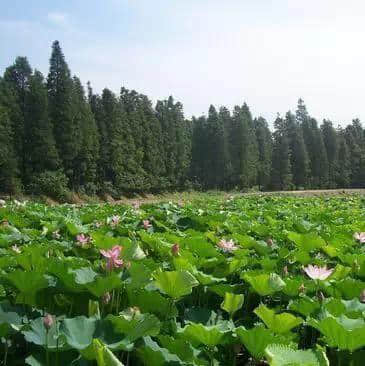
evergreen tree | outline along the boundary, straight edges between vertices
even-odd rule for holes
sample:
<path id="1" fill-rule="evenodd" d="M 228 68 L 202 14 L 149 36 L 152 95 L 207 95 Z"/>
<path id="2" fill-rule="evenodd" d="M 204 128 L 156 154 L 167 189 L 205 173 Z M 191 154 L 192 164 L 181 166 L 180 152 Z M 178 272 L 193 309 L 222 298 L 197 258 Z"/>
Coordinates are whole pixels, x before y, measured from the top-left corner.
<path id="1" fill-rule="evenodd" d="M 3 106 L 0 106 L 0 187 L 0 191 L 8 193 L 17 193 L 19 190 L 19 186 L 18 171 L 13 142 L 13 138 L 10 120 L 6 110 Z"/>
<path id="2" fill-rule="evenodd" d="M 273 147 L 272 158 L 271 177 L 271 181 L 270 185 L 273 190 L 287 190 L 292 188 L 292 180 L 291 165 L 290 150 L 289 141 L 286 132 L 285 122 L 279 115 L 274 122 L 275 131 L 273 134 Z"/>
<path id="3" fill-rule="evenodd" d="M 270 172 L 272 161 L 272 136 L 268 126 L 267 122 L 264 118 L 260 117 L 254 120 L 254 124 L 257 142 L 258 150 L 258 168 L 257 183 L 260 189 L 267 189 L 270 183 Z"/>
<path id="4" fill-rule="evenodd" d="M 328 120 L 323 120 L 321 128 L 323 139 L 327 154 L 328 166 L 329 188 L 335 188 L 336 186 L 338 170 L 338 144 L 336 131 L 333 127 L 332 122 Z"/>
<path id="5" fill-rule="evenodd" d="M 241 188 L 247 188 L 255 184 L 257 176 L 257 171 L 258 151 L 255 133 L 253 126 L 252 116 L 246 103 L 242 107 L 236 106 L 234 108 L 231 126 L 228 133 L 229 137 L 230 153 L 233 171 L 232 178 L 232 185 Z"/>
<path id="6" fill-rule="evenodd" d="M 308 156 L 305 145 L 303 137 L 302 131 L 294 116 L 291 112 L 287 112 L 285 119 L 285 128 L 287 136 L 289 142 L 293 183 L 297 189 L 303 189 L 307 187 L 308 183 L 308 175 L 309 171 L 308 160 Z"/>
<path id="7" fill-rule="evenodd" d="M 26 95 L 29 89 L 29 80 L 32 74 L 32 70 L 26 57 L 17 57 L 13 65 L 12 65 L 5 70 L 4 77 L 4 82 L 7 83 L 8 87 L 12 89 L 17 105 L 15 112 L 16 116 L 11 112 L 9 116 L 13 131 L 14 131 L 14 137 L 15 151 L 16 153 L 21 176 L 22 176 L 25 169 L 24 163 L 25 165 L 26 153 L 24 147 L 27 136 L 25 132 L 26 128 L 25 123 Z M 15 117 L 15 119 L 11 118 Z"/>
<path id="8" fill-rule="evenodd" d="M 212 104 L 209 109 L 207 121 L 206 126 L 207 142 L 206 149 L 207 149 L 206 154 L 207 163 L 206 170 L 206 187 L 211 189 L 212 188 L 217 189 L 223 186 L 224 176 L 224 163 L 225 165 L 224 156 L 225 150 L 224 131 L 224 127 L 222 122 L 219 118 L 218 113 Z"/>
<path id="9" fill-rule="evenodd" d="M 76 164 L 74 164 L 74 182 L 78 187 L 82 187 L 91 193 L 96 193 L 97 189 L 97 165 L 99 157 L 99 137 L 96 122 L 90 106 L 86 99 L 84 89 L 80 81 L 77 77 L 73 77 L 73 84 L 72 102 L 74 121 L 78 126 L 78 136 L 80 143 L 79 154 L 75 159 Z"/>
<path id="10" fill-rule="evenodd" d="M 225 107 L 221 107 L 219 111 L 219 116 L 220 122 L 223 127 L 223 165 L 224 163 L 223 172 L 223 176 L 222 180 L 223 184 L 220 188 L 225 189 L 229 188 L 229 183 L 231 180 L 233 172 L 232 163 L 230 155 L 229 142 L 229 132 L 231 124 L 231 118 L 230 111 Z"/>
<path id="11" fill-rule="evenodd" d="M 350 152 L 346 140 L 344 131 L 342 129 L 338 129 L 337 133 L 338 149 L 338 169 L 336 177 L 336 183 L 338 187 L 344 188 L 348 188 L 351 183 L 351 167 Z"/>
<path id="12" fill-rule="evenodd" d="M 349 156 L 351 163 L 351 186 L 355 188 L 359 188 L 364 186 L 365 180 L 365 144 L 364 131 L 359 120 L 354 118 L 351 125 L 348 125 L 345 130 L 345 136 L 347 144 L 349 148 Z"/>
<path id="13" fill-rule="evenodd" d="M 59 168 L 60 163 L 53 134 L 53 127 L 49 118 L 48 111 L 48 105 L 47 90 L 45 86 L 43 76 L 39 71 L 35 71 L 33 75 L 29 78 L 29 89 L 25 96 L 25 133 L 26 137 L 24 148 L 25 153 L 24 170 L 25 184 L 29 184 L 34 176 L 45 171 L 54 171 Z"/>
<path id="14" fill-rule="evenodd" d="M 191 170 L 190 174 L 193 182 L 196 186 L 201 185 L 205 185 L 205 174 L 207 158 L 207 150 L 208 150 L 206 146 L 207 142 L 206 125 L 206 120 L 205 116 L 202 116 L 197 119 L 194 116 L 192 122 L 193 127 L 192 140 L 192 149 L 191 166 Z"/>
<path id="15" fill-rule="evenodd" d="M 69 179 L 72 188 L 77 188 L 78 183 L 78 179 L 76 171 L 76 159 L 80 152 L 81 147 L 80 124 L 79 111 L 74 109 L 73 100 L 74 93 L 73 86 L 73 82 L 70 75 L 70 71 L 66 62 L 58 41 L 55 41 L 52 46 L 52 52 L 50 60 L 50 70 L 48 76 L 47 84 L 49 100 L 49 107 L 50 117 L 54 127 L 54 134 L 59 155 L 62 161 L 65 174 Z"/>

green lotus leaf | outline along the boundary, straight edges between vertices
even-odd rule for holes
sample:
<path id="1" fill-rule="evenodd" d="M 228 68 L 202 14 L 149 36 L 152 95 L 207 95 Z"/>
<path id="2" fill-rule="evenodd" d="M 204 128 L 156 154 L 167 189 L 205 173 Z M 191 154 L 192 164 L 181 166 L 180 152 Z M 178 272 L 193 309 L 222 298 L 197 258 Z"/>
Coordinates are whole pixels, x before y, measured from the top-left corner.
<path id="1" fill-rule="evenodd" d="M 136 291 L 131 289 L 128 286 L 127 288 L 128 297 L 130 306 L 136 306 L 141 309 L 142 312 L 146 312 L 155 314 L 161 317 L 166 318 L 174 317 L 178 314 L 177 309 L 175 305 L 171 303 L 171 300 L 163 296 L 157 291 L 138 290 Z"/>
<path id="2" fill-rule="evenodd" d="M 98 273 L 94 272 L 91 267 L 84 267 L 74 270 L 69 269 L 69 272 L 73 274 L 75 279 L 75 283 L 80 285 L 84 285 L 93 282 Z"/>
<path id="3" fill-rule="evenodd" d="M 122 240 L 119 238 L 114 237 L 110 235 L 106 235 L 100 232 L 93 232 L 92 231 L 91 236 L 93 240 L 93 243 L 97 248 L 102 249 L 109 249 L 116 245 L 120 245 L 123 246 Z"/>
<path id="4" fill-rule="evenodd" d="M 160 330 L 161 324 L 157 317 L 151 314 L 132 313 L 125 311 L 118 316 L 108 315 L 107 320 L 111 322 L 116 332 L 119 333 L 125 334 L 127 340 L 129 340 L 132 344 L 136 339 L 147 336 L 156 336 Z"/>
<path id="5" fill-rule="evenodd" d="M 238 293 L 243 292 L 244 288 L 242 285 L 221 284 L 220 284 L 216 285 L 213 285 L 208 287 L 207 289 L 217 294 L 222 297 L 224 297 L 226 292 L 234 293 Z"/>
<path id="6" fill-rule="evenodd" d="M 49 364 L 52 365 L 58 365 L 56 364 L 63 365 L 82 366 L 82 364 L 77 362 L 80 355 L 75 351 L 65 351 L 53 352 L 49 354 Z M 47 366 L 47 357 L 44 351 L 42 352 L 37 352 L 33 353 L 25 359 L 25 364 L 31 366 Z"/>
<path id="7" fill-rule="evenodd" d="M 228 293 L 225 293 L 224 301 L 222 302 L 221 307 L 222 309 L 229 313 L 230 317 L 232 317 L 235 312 L 242 308 L 244 300 L 244 295 L 240 294 L 235 295 L 237 294 L 230 293 L 226 292 Z"/>
<path id="8" fill-rule="evenodd" d="M 349 267 L 342 266 L 341 264 L 337 264 L 334 271 L 331 276 L 331 280 L 342 280 L 348 277 L 348 276 L 352 269 Z"/>
<path id="9" fill-rule="evenodd" d="M 288 332 L 293 328 L 303 323 L 303 319 L 299 317 L 295 317 L 295 316 L 289 313 L 285 313 L 277 314 L 272 310 L 266 307 L 266 306 L 262 304 L 254 310 L 255 314 L 266 324 L 266 326 L 274 332 L 280 334 L 284 334 Z"/>
<path id="10" fill-rule="evenodd" d="M 123 363 L 120 361 L 118 359 L 108 348 L 105 344 L 98 339 L 93 339 L 92 344 L 92 349 L 94 353 L 94 358 L 97 362 L 97 366 L 123 366 Z M 90 349 L 88 354 L 90 358 Z"/>
<path id="11" fill-rule="evenodd" d="M 365 289 L 365 282 L 357 280 L 351 278 L 347 278 L 341 281 L 336 281 L 333 285 L 335 289 L 339 291 L 340 295 L 345 298 L 345 299 L 350 300 L 359 296 L 363 289 Z M 332 294 L 330 289 L 329 289 L 325 291 L 328 292 L 332 295 L 339 297 L 335 292 Z"/>
<path id="12" fill-rule="evenodd" d="M 209 285 L 216 284 L 223 281 L 225 280 L 222 278 L 217 278 L 211 275 L 205 274 L 205 273 L 201 271 L 195 270 L 193 273 L 195 277 L 199 282 L 200 284 L 205 285 Z"/>
<path id="13" fill-rule="evenodd" d="M 261 360 L 263 358 L 266 347 L 270 344 L 275 343 L 280 343 L 289 344 L 289 340 L 287 340 L 282 336 L 274 334 L 272 331 L 266 328 L 262 325 L 260 325 L 248 330 L 243 327 L 239 327 L 235 329 L 235 332 L 243 344 L 254 358 L 257 360 Z"/>
<path id="14" fill-rule="evenodd" d="M 150 337 L 146 337 L 142 340 L 144 344 L 137 349 L 137 353 L 139 357 L 142 361 L 144 365 L 149 366 L 169 366 L 167 365 L 173 366 L 184 365 L 183 361 L 175 354 L 170 353 L 168 349 L 161 347 L 154 341 Z"/>
<path id="15" fill-rule="evenodd" d="M 20 293 L 26 297 L 28 296 L 31 298 L 37 292 L 50 286 L 50 279 L 42 273 L 35 271 L 23 271 L 18 269 L 3 276 L 14 285 L 18 289 Z"/>
<path id="16" fill-rule="evenodd" d="M 270 366 L 329 366 L 329 362 L 326 355 L 324 351 L 319 349 L 317 350 L 296 350 L 289 347 L 285 345 L 279 344 L 274 344 L 267 346 L 265 354 Z"/>
<path id="17" fill-rule="evenodd" d="M 93 282 L 88 282 L 86 283 L 86 287 L 90 293 L 94 295 L 96 297 L 100 297 L 104 294 L 122 286 L 122 282 L 119 275 L 115 273 L 112 273 L 104 277 L 100 276 L 95 276 Z"/>
<path id="18" fill-rule="evenodd" d="M 3 302 L 5 303 L 0 303 L 0 337 L 4 337 L 10 333 L 12 331 L 18 331 L 21 327 L 23 323 L 22 321 L 23 317 L 19 315 L 19 309 L 11 307 L 8 302 Z"/>
<path id="19" fill-rule="evenodd" d="M 196 359 L 200 352 L 193 347 L 190 343 L 182 339 L 177 339 L 170 336 L 163 335 L 158 336 L 158 340 L 162 347 L 166 348 L 170 352 L 178 356 L 182 361 L 192 363 L 197 365 L 201 365 L 203 364 L 200 360 Z"/>
<path id="20" fill-rule="evenodd" d="M 61 351 L 66 345 L 64 339 L 60 335 L 60 322 L 56 320 L 48 331 L 44 325 L 44 321 L 43 317 L 41 317 L 31 321 L 29 325 L 30 330 L 23 330 L 22 332 L 27 342 L 30 342 L 56 352 Z"/>
<path id="21" fill-rule="evenodd" d="M 231 339 L 229 336 L 231 334 L 231 330 L 221 326 L 221 325 L 206 326 L 200 323 L 191 323 L 183 328 L 178 330 L 178 332 L 182 337 L 184 339 L 188 341 L 194 345 L 203 345 L 211 347 L 215 346 L 219 344 L 224 344 L 229 343 Z"/>
<path id="22" fill-rule="evenodd" d="M 246 272 L 241 277 L 250 284 L 255 292 L 262 296 L 266 296 L 282 290 L 286 285 L 279 275 L 275 274 L 276 273 L 268 274 L 265 273 L 261 274 L 250 273 Z"/>
<path id="23" fill-rule="evenodd" d="M 343 315 L 338 318 L 331 316 L 329 316 L 321 320 L 309 319 L 307 323 L 318 330 L 323 336 L 327 344 L 331 347 L 336 347 L 342 350 L 346 350 L 352 352 L 364 346 L 365 346 L 365 323 L 363 319 L 350 319 Z"/>
<path id="24" fill-rule="evenodd" d="M 220 255 L 214 245 L 207 241 L 205 237 L 202 235 L 200 236 L 190 237 L 186 239 L 182 240 L 185 247 L 186 248 L 196 255 L 201 258 L 212 257 L 219 256 Z"/>
<path id="25" fill-rule="evenodd" d="M 152 274 L 155 279 L 155 284 L 159 290 L 174 299 L 178 299 L 182 297 L 191 293 L 193 288 L 199 284 L 195 277 L 191 273 L 187 271 L 159 271 Z"/>
<path id="26" fill-rule="evenodd" d="M 116 332 L 112 323 L 106 320 L 100 320 L 96 318 L 88 318 L 84 316 L 80 316 L 73 318 L 68 318 L 63 320 L 60 327 L 60 333 L 64 336 L 66 341 L 69 346 L 80 351 L 84 351 L 83 356 L 91 358 L 93 353 L 92 345 L 93 339 L 98 339 L 107 345 L 110 350 L 123 350 L 127 351 L 132 349 L 133 345 L 124 335 L 119 332 Z"/>
<path id="27" fill-rule="evenodd" d="M 324 247 L 326 243 L 321 237 L 316 234 L 312 233 L 308 233 L 302 234 L 294 232 L 289 232 L 287 236 L 288 236 L 288 239 L 295 243 L 296 246 L 301 250 L 303 250 L 307 252 Z"/>
<path id="28" fill-rule="evenodd" d="M 320 309 L 320 304 L 317 300 L 310 298 L 306 296 L 307 297 L 302 297 L 298 299 L 294 300 L 289 303 L 288 309 L 296 312 L 307 317 L 308 316 L 312 314 L 316 311 Z"/>
<path id="29" fill-rule="evenodd" d="M 65 225 L 68 231 L 72 236 L 76 236 L 78 234 L 87 232 L 87 227 L 83 226 L 81 223 L 71 220 L 65 220 Z"/>

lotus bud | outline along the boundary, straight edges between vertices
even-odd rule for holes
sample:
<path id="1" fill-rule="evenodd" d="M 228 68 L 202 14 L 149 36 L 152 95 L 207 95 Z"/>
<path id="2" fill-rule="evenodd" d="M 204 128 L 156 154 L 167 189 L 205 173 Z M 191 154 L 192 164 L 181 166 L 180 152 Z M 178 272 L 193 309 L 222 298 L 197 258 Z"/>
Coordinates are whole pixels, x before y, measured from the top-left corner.
<path id="1" fill-rule="evenodd" d="M 325 297 L 322 291 L 319 291 L 317 296 L 319 301 L 322 302 L 325 300 Z"/>
<path id="2" fill-rule="evenodd" d="M 139 315 L 141 313 L 139 307 L 135 306 L 134 307 L 130 307 L 130 311 L 135 317 L 135 315 Z"/>
<path id="3" fill-rule="evenodd" d="M 289 274 L 288 267 L 286 266 L 284 266 L 283 271 L 284 276 L 288 276 Z"/>
<path id="4" fill-rule="evenodd" d="M 266 242 L 269 247 L 272 247 L 273 243 L 273 240 L 270 238 L 268 238 Z"/>
<path id="5" fill-rule="evenodd" d="M 111 296 L 109 292 L 106 292 L 102 297 L 102 302 L 105 306 L 106 305 L 110 302 L 111 298 Z"/>
<path id="6" fill-rule="evenodd" d="M 15 243 L 11 248 L 14 252 L 19 253 L 17 254 L 21 253 L 21 250 Z"/>
<path id="7" fill-rule="evenodd" d="M 43 319 L 43 323 L 47 331 L 51 328 L 54 323 L 54 321 L 55 321 L 53 316 L 49 314 L 46 314 Z"/>
<path id="8" fill-rule="evenodd" d="M 176 243 L 172 246 L 171 251 L 172 255 L 175 256 L 179 256 L 180 247 L 178 243 Z"/>
<path id="9" fill-rule="evenodd" d="M 361 293 L 359 297 L 359 299 L 361 303 L 365 303 L 365 288 Z"/>

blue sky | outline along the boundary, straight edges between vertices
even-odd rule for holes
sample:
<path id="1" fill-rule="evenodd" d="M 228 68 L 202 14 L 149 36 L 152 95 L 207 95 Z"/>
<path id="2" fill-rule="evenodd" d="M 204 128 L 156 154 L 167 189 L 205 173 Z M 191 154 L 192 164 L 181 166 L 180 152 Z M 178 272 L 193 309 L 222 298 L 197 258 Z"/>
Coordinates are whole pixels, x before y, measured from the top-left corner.
<path id="1" fill-rule="evenodd" d="M 3 0 L 0 5 L 0 73 L 19 55 L 27 55 L 32 66 L 47 74 L 51 43 L 57 38 L 60 42 L 71 70 L 85 83 L 90 79 L 95 91 L 99 92 L 107 86 L 117 93 L 122 85 L 146 94 L 154 101 L 165 98 L 171 94 L 184 104 L 186 115 L 206 113 L 210 104 L 232 106 L 246 101 L 255 116 L 262 115 L 271 123 L 277 112 L 284 113 L 289 109 L 294 110 L 299 96 L 304 99 L 311 114 L 319 119 L 330 118 L 336 123 L 346 124 L 356 117 L 365 120 L 364 100 L 365 96 L 365 49 L 364 45 L 365 25 L 365 3 L 361 0 L 233 0 L 65 0 L 61 1 L 37 0 Z"/>

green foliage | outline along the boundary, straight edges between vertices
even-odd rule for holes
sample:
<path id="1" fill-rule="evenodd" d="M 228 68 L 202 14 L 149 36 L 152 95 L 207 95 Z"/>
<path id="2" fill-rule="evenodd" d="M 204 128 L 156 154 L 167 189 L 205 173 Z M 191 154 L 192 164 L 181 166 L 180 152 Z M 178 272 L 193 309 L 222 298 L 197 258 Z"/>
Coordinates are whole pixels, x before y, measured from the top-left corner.
<path id="1" fill-rule="evenodd" d="M 226 199 L 224 195 L 203 194 L 188 204 L 178 206 L 173 203 L 147 204 L 136 210 L 126 205 L 60 205 L 51 207 L 34 203 L 21 204 L 8 202 L 0 210 L 0 221 L 6 220 L 6 224 L 0 225 L 0 336 L 8 342 L 0 344 L 2 355 L 7 348 L 8 364 L 46 365 L 51 364 L 148 365 L 200 365 L 255 362 L 276 365 L 326 365 L 339 363 L 361 365 L 365 343 L 365 306 L 362 302 L 364 256 L 361 245 L 353 238 L 353 232 L 361 232 L 365 229 L 361 197 L 308 198 L 257 196 Z M 335 270 L 326 281 L 312 280 L 303 270 L 303 263 L 325 266 Z M 217 244 L 223 238 L 233 240 L 237 249 L 224 252 Z M 146 231 L 141 225 L 142 220 L 153 217 L 153 226 Z M 122 249 L 117 259 L 107 257 L 118 244 Z M 179 243 L 179 253 L 170 251 L 174 243 Z M 110 217 L 119 215 L 119 223 L 115 224 Z M 265 241 L 269 234 L 272 239 L 271 246 Z"/>

